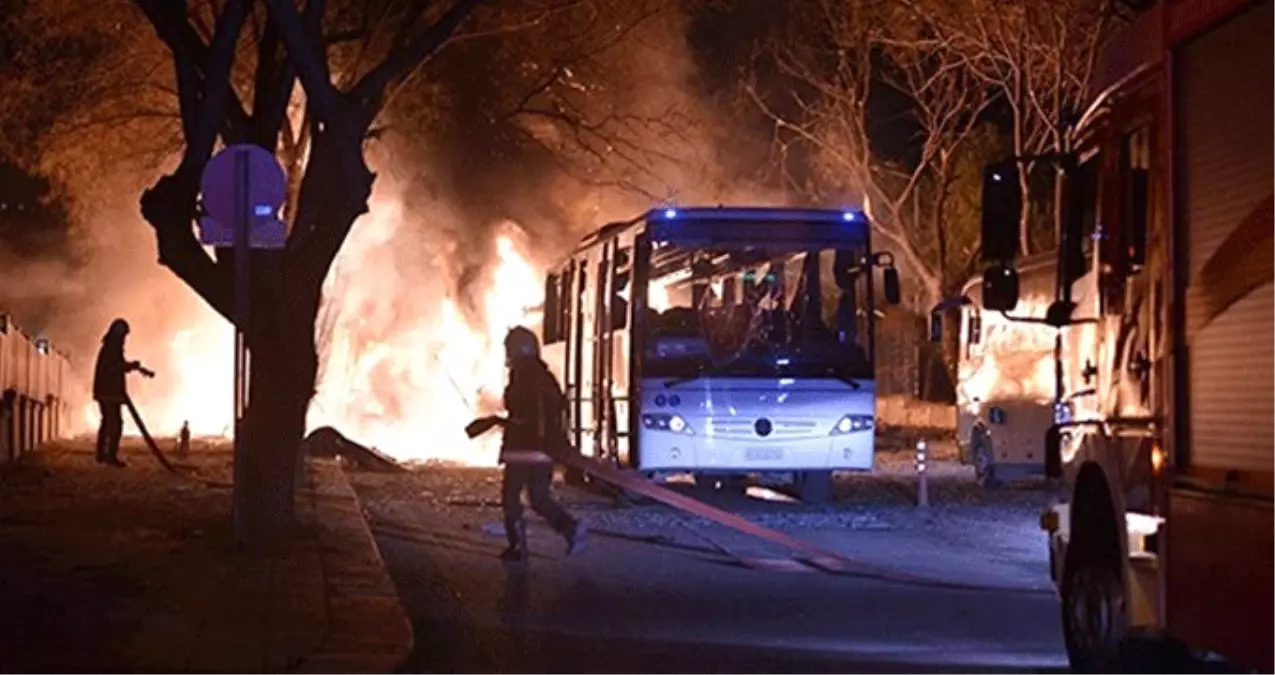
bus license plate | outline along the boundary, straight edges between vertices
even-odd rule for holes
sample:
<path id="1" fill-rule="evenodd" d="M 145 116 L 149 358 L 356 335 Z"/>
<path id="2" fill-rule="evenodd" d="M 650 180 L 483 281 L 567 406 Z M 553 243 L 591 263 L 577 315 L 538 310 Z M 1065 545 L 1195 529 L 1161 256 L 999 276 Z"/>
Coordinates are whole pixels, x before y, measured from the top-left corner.
<path id="1" fill-rule="evenodd" d="M 767 447 L 756 447 L 752 448 L 746 448 L 745 454 L 747 460 L 754 461 L 772 461 L 782 459 L 783 451 L 781 448 Z"/>

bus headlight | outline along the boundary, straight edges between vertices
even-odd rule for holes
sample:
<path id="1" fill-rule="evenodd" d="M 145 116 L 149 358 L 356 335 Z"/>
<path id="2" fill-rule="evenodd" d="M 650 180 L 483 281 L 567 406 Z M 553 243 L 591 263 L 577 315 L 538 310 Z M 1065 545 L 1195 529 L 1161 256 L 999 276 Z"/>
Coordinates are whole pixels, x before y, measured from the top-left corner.
<path id="1" fill-rule="evenodd" d="M 680 433 L 691 434 L 692 432 L 687 423 L 680 415 L 667 413 L 648 413 L 642 415 L 642 423 L 645 428 L 652 430 L 657 430 L 670 431 L 674 433 Z"/>
<path id="2" fill-rule="evenodd" d="M 875 419 L 873 415 L 856 415 L 850 414 L 842 417 L 834 426 L 830 434 L 834 436 L 843 435 L 859 431 L 872 430 Z"/>

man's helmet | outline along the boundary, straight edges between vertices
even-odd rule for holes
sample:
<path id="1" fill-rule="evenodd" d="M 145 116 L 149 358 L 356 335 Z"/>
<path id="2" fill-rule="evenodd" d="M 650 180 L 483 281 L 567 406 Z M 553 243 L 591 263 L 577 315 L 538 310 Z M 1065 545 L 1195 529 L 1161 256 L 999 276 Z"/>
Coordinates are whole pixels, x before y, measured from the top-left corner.
<path id="1" fill-rule="evenodd" d="M 130 327 L 127 321 L 121 318 L 117 318 L 112 321 L 108 330 L 108 335 L 120 338 L 128 335 L 130 331 Z"/>
<path id="2" fill-rule="evenodd" d="M 525 358 L 539 358 L 539 341 L 535 334 L 525 327 L 518 326 L 511 329 L 507 334 L 504 341 L 507 360 L 512 361 Z"/>

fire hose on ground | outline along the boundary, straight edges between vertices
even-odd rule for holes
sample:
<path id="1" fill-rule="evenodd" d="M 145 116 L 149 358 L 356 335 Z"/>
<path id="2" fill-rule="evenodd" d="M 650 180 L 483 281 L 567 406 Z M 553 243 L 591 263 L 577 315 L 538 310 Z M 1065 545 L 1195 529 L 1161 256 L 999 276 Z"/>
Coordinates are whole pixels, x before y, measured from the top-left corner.
<path id="1" fill-rule="evenodd" d="M 801 562 L 820 570 L 835 574 L 955 590 L 1028 594 L 1052 594 L 1050 590 L 960 582 L 933 578 L 896 571 L 856 560 L 848 556 L 793 537 L 661 486 L 635 473 L 628 472 L 576 452 L 555 453 L 555 460 L 621 489 L 639 494 L 680 511 L 704 518 L 735 530 L 784 547 L 799 553 Z M 487 416 L 475 420 L 465 427 L 466 435 L 472 439 L 504 424 L 505 418 L 498 416 Z"/>
<path id="2" fill-rule="evenodd" d="M 195 483 L 214 488 L 228 489 L 234 488 L 231 483 L 200 478 L 179 469 L 166 458 L 157 443 L 151 435 L 131 397 L 126 396 L 125 400 L 129 411 L 150 452 L 167 472 L 185 481 Z"/>

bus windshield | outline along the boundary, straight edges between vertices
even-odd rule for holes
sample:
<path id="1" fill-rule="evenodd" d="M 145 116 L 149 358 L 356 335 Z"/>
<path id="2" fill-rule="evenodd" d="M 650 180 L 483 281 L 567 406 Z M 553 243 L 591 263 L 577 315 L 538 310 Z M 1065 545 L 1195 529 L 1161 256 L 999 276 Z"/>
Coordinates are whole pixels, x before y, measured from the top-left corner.
<path id="1" fill-rule="evenodd" d="M 870 268 L 865 266 L 866 248 L 797 250 L 773 247 L 742 247 L 687 250 L 666 243 L 652 252 L 645 336 L 643 347 L 645 376 L 693 380 L 702 377 L 812 377 L 841 379 L 857 386 L 856 380 L 873 378 L 870 340 L 872 301 L 868 293 Z"/>

